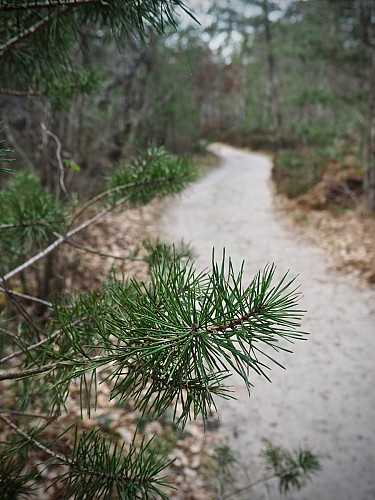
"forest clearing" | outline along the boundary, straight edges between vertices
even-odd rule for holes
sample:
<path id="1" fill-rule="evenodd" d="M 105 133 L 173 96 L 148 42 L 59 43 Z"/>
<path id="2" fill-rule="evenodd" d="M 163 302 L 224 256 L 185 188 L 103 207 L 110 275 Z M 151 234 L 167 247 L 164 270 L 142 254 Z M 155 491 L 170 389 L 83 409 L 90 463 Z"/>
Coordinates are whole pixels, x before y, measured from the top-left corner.
<path id="1" fill-rule="evenodd" d="M 375 307 L 375 34 L 374 0 L 116 0 L 2 0 L 0 10 L 0 499 L 127 499 L 222 500 L 226 499 L 375 500 L 375 400 L 373 392 Z"/>

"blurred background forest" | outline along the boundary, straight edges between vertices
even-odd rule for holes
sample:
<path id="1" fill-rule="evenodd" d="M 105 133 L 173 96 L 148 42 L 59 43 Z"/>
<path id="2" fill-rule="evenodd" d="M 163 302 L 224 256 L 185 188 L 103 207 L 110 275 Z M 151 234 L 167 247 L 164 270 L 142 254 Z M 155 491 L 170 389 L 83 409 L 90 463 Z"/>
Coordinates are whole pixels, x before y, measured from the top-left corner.
<path id="1" fill-rule="evenodd" d="M 6 146 L 15 149 L 16 165 L 38 173 L 44 186 L 53 191 L 58 187 L 59 169 L 56 147 L 60 144 L 68 189 L 83 197 L 92 194 L 112 166 L 146 145 L 163 145 L 168 151 L 179 154 L 199 152 L 210 141 L 225 141 L 232 144 L 276 152 L 274 176 L 280 190 L 292 197 L 302 194 L 320 180 L 330 159 L 337 162 L 335 172 L 346 166 L 330 196 L 332 201 L 353 205 L 364 195 L 370 210 L 375 210 L 374 142 L 374 2 L 370 0 L 239 0 L 187 3 L 201 24 L 185 15 L 181 17 L 178 32 L 172 26 L 163 36 L 145 23 L 143 36 L 129 32 L 126 37 L 110 39 L 101 27 L 83 25 L 73 33 L 59 29 L 46 54 L 42 52 L 48 37 L 42 28 L 34 35 L 32 49 L 26 43 L 2 44 L 0 107 L 1 134 Z M 0 28 L 3 33 L 10 29 L 5 15 Z M 38 66 L 32 63 L 40 51 Z M 21 16 L 22 12 L 16 11 L 9 14 Z"/>
<path id="2" fill-rule="evenodd" d="M 180 0 L 116 0 L 107 3 L 96 0 L 0 0 L 0 160 L 12 162 L 0 165 L 0 255 L 0 303 L 1 313 L 0 362 L 10 369 L 0 375 L 7 385 L 0 417 L 13 431 L 3 414 L 29 418 L 48 407 L 48 388 L 54 387 L 55 365 L 43 365 L 56 358 L 76 360 L 76 355 L 87 357 L 79 345 L 86 338 L 88 353 L 95 344 L 91 337 L 104 315 L 97 311 L 97 295 L 109 300 L 103 280 L 115 278 L 115 262 L 122 261 L 118 268 L 146 282 L 162 245 L 141 241 L 151 235 L 157 209 L 152 206 L 135 215 L 133 210 L 155 198 L 177 193 L 196 177 L 184 155 L 207 161 L 207 145 L 219 141 L 273 154 L 273 181 L 284 202 L 303 209 L 324 209 L 324 220 L 330 220 L 326 212 L 352 214 L 354 240 L 347 247 L 368 246 L 360 258 L 368 282 L 375 283 L 374 229 L 375 193 L 375 0 L 186 0 L 185 9 Z M 99 394 L 102 413 L 91 418 L 105 430 L 129 439 L 129 428 L 120 427 L 125 416 L 142 433 L 151 421 L 148 414 L 134 413 L 133 402 L 116 406 L 108 401 L 109 389 L 101 384 Z M 197 440 L 203 443 L 203 430 L 197 426 L 185 445 L 178 443 L 175 421 L 166 417 L 160 449 L 166 456 L 176 445 L 191 449 Z M 86 288 L 88 293 L 60 310 L 51 300 L 60 300 L 57 294 Z M 70 416 L 82 412 L 82 396 L 72 391 L 66 427 L 70 428 Z M 23 372 L 33 375 L 33 366 L 41 366 L 51 377 L 31 382 Z M 177 255 L 166 248 L 166 262 L 191 255 L 186 247 Z M 293 211 L 295 220 L 308 218 L 304 212 Z M 188 474 L 183 481 L 188 492 L 192 482 Z M 46 428 L 57 415 L 48 414 Z M 114 210 L 126 205 L 126 214 Z M 325 226 L 331 233 L 338 225 Z M 77 250 L 89 252 L 79 258 Z M 29 398 L 35 386 L 37 397 Z M 346 229 L 349 218 L 340 223 Z M 83 230 L 87 236 L 75 238 Z"/>

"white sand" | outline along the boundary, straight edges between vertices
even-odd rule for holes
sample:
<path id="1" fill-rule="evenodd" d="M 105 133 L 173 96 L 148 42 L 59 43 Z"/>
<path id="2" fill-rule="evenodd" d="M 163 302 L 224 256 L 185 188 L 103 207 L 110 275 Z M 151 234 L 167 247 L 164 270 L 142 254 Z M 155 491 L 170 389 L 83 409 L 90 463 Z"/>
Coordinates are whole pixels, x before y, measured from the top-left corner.
<path id="1" fill-rule="evenodd" d="M 161 230 L 170 240 L 191 242 L 198 255 L 197 263 L 200 268 L 210 265 L 212 247 L 216 248 L 218 257 L 224 246 L 237 265 L 246 260 L 246 276 L 250 278 L 268 262 L 276 262 L 279 275 L 290 269 L 293 275 L 298 274 L 304 296 L 302 305 L 308 311 L 302 327 L 311 333 L 308 342 L 298 342 L 293 348 L 294 354 L 278 354 L 278 360 L 286 366 L 286 371 L 276 367 L 271 371 L 272 384 L 258 377 L 254 377 L 255 386 L 250 399 L 241 383 L 236 388 L 238 402 L 218 401 L 222 429 L 227 435 L 233 447 L 240 455 L 248 476 L 243 482 L 243 486 L 263 473 L 259 453 L 267 440 L 290 448 L 307 445 L 320 455 L 323 469 L 306 487 L 287 498 L 315 500 L 375 500 L 375 404 L 374 385 L 375 363 L 375 291 L 360 289 L 351 277 L 332 271 L 332 264 L 321 250 L 293 234 L 283 226 L 282 218 L 273 207 L 269 182 L 271 163 L 265 156 L 245 152 L 221 145 L 215 145 L 216 150 L 223 158 L 223 165 L 198 182 L 178 199 L 170 204 L 161 218 Z M 277 499 L 280 495 L 272 484 L 268 490 L 262 485 L 251 492 L 235 495 L 236 499 Z"/>

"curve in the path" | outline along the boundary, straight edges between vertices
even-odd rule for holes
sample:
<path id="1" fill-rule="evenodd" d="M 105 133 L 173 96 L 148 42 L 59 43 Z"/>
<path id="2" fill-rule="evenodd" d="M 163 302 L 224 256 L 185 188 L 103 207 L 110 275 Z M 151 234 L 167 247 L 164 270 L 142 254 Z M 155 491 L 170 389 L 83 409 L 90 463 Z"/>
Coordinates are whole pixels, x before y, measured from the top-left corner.
<path id="1" fill-rule="evenodd" d="M 256 478 L 261 471 L 259 453 L 267 440 L 290 448 L 307 445 L 321 456 L 323 471 L 299 492 L 292 496 L 296 499 L 319 500 L 375 500 L 375 403 L 374 386 L 375 364 L 375 295 L 372 290 L 359 290 L 348 276 L 340 275 L 331 270 L 327 259 L 321 250 L 302 240 L 285 228 L 273 206 L 269 183 L 271 163 L 266 156 L 245 152 L 222 145 L 216 145 L 215 150 L 222 158 L 221 166 L 202 179 L 167 207 L 161 218 L 161 231 L 170 240 L 191 242 L 198 255 L 197 265 L 202 268 L 210 265 L 212 246 L 220 253 L 223 246 L 239 267 L 242 260 L 246 260 L 246 275 L 249 279 L 268 262 L 275 262 L 280 275 L 290 269 L 293 275 L 298 274 L 304 295 L 302 306 L 308 311 L 302 327 L 311 333 L 308 342 L 297 342 L 293 354 L 280 354 L 278 358 L 287 369 L 274 368 L 271 373 L 272 384 L 260 378 L 254 378 L 255 386 L 249 399 L 244 387 L 235 381 L 237 402 L 218 401 L 222 429 L 244 464 L 244 484 Z M 276 489 L 267 490 L 261 486 L 251 493 L 251 498 L 280 498 Z M 250 491 L 233 497 L 239 499 L 250 499 Z"/>

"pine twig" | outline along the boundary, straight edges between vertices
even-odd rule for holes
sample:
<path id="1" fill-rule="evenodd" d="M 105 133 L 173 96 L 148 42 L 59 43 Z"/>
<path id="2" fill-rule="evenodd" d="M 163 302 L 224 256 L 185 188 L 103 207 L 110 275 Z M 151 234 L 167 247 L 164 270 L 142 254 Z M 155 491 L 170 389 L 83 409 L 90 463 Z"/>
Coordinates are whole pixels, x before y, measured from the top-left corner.
<path id="1" fill-rule="evenodd" d="M 29 346 L 25 347 L 25 350 L 30 351 L 35 349 L 43 345 L 49 341 L 53 340 L 59 337 L 63 331 L 64 330 L 60 329 L 54 332 L 49 336 L 42 340 Z M 25 351 L 24 350 L 20 350 L 10 354 L 4 358 L 0 359 L 0 364 L 1 364 L 25 353 Z M 77 320 L 69 324 L 72 326 L 74 326 L 88 319 L 88 317 L 84 317 Z"/>
<path id="2" fill-rule="evenodd" d="M 68 7 L 77 7 L 82 5 L 95 3 L 99 3 L 103 4 L 103 0 L 59 0 L 37 1 L 34 2 L 15 4 L 6 3 L 0 7 L 0 12 L 3 11 L 7 12 L 12 11 L 18 11 L 34 9 L 45 9 L 65 6 Z"/>
<path id="3" fill-rule="evenodd" d="M 16 228 L 24 228 L 28 227 L 49 225 L 50 223 L 46 221 L 41 221 L 37 220 L 29 223 L 25 223 L 5 224 L 1 224 L 0 226 L 0 230 L 4 230 Z"/>
<path id="4" fill-rule="evenodd" d="M 1 45 L 0 46 L 0 56 L 4 55 L 4 53 L 8 51 L 18 44 L 25 40 L 47 25 L 50 21 L 56 17 L 56 13 L 51 15 L 49 14 L 35 23 L 31 26 L 27 28 L 23 31 Z M 67 13 L 70 9 L 65 5 L 58 13 L 60 16 Z"/>
<path id="5" fill-rule="evenodd" d="M 53 458 L 67 465 L 70 465 L 66 458 L 54 452 L 50 449 L 25 432 L 15 424 L 7 417 L 0 412 L 0 418 L 4 423 L 27 441 Z"/>
<path id="6" fill-rule="evenodd" d="M 36 375 L 48 372 L 57 369 L 55 368 L 74 366 L 82 363 L 83 359 L 74 359 L 66 361 L 60 361 L 53 364 L 49 364 L 43 365 L 39 367 L 28 369 L 18 371 L 0 372 L 0 381 L 9 380 L 15 380 L 25 378 Z M 87 358 L 87 363 L 96 362 L 100 362 L 104 363 L 111 360 L 108 356 L 101 356 L 99 355 L 91 358 Z"/>
<path id="7" fill-rule="evenodd" d="M 37 254 L 16 268 L 6 274 L 3 278 L 7 281 L 22 271 L 28 268 L 36 262 L 43 258 L 53 251 L 67 239 L 90 226 L 95 223 L 107 214 L 113 208 L 111 207 L 103 210 L 97 214 L 73 229 L 66 234 L 59 237 L 52 243 L 47 247 Z M 127 201 L 128 197 L 122 197 L 116 204 L 116 206 L 120 206 L 122 204 Z"/>

